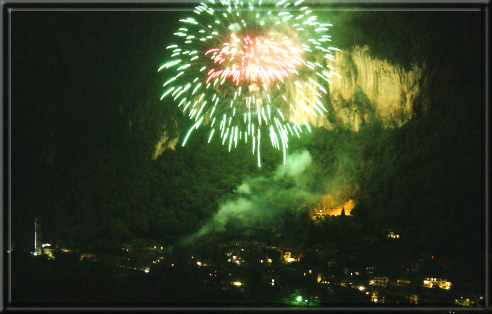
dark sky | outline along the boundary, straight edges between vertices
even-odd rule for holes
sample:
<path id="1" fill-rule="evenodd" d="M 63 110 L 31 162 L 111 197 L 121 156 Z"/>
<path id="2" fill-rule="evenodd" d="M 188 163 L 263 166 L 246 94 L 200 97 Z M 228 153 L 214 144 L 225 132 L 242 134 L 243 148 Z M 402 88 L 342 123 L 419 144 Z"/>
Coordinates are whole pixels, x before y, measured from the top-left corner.
<path id="1" fill-rule="evenodd" d="M 21 151 L 32 150 L 45 143 L 39 143 L 39 139 L 48 137 L 53 128 L 64 130 L 66 144 L 80 145 L 84 146 L 95 130 L 90 125 L 107 106 L 113 106 L 118 97 L 132 90 L 144 91 L 154 89 L 160 82 L 156 69 L 164 57 L 163 53 L 169 33 L 167 25 L 174 25 L 175 15 L 163 12 L 43 12 L 13 12 L 12 17 L 12 92 L 13 142 Z M 29 154 L 23 154 L 30 158 Z"/>
<path id="2" fill-rule="evenodd" d="M 117 144 L 122 125 L 128 122 L 128 114 L 135 106 L 131 104 L 144 98 L 159 99 L 162 79 L 157 72 L 158 67 L 165 57 L 164 52 L 170 35 L 179 16 L 173 12 L 159 11 L 155 12 L 37 11 L 33 12 L 15 11 L 11 14 L 12 58 L 12 198 L 12 210 L 23 213 L 14 217 L 31 218 L 36 212 L 43 211 L 38 207 L 46 205 L 41 198 L 49 193 L 60 181 L 60 176 L 89 172 L 93 162 L 95 152 L 102 152 Z"/>

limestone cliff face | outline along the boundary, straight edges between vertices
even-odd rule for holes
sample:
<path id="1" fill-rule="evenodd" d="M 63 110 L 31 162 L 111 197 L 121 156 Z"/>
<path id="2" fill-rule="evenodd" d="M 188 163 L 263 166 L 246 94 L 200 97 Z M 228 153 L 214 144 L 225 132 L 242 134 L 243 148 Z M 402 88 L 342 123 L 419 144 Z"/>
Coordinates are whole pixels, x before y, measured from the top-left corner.
<path id="1" fill-rule="evenodd" d="M 331 129 L 335 123 L 341 123 L 354 130 L 358 130 L 362 122 L 375 118 L 381 119 L 384 126 L 389 127 L 400 126 L 410 119 L 414 114 L 413 106 L 425 83 L 422 75 L 423 69 L 415 65 L 409 71 L 383 60 L 379 60 L 371 56 L 368 52 L 369 47 L 356 47 L 348 51 L 335 51 L 335 61 L 330 63 L 341 76 L 333 76 L 329 85 L 329 99 L 327 107 L 328 113 L 323 117 L 304 114 L 304 118 L 313 126 Z M 297 109 L 299 113 L 305 111 Z"/>

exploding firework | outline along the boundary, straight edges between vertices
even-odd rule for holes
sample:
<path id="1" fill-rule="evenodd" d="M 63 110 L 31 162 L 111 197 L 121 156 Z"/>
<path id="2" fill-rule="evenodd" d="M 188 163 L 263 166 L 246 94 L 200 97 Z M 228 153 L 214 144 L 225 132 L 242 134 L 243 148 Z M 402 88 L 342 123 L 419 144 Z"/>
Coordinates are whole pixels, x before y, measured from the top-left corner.
<path id="1" fill-rule="evenodd" d="M 334 58 L 331 52 L 338 49 L 330 46 L 331 39 L 327 32 L 331 24 L 321 22 L 308 7 L 302 5 L 303 1 L 275 0 L 264 1 L 210 0 L 207 4 L 201 3 L 193 9 L 195 15 L 180 20 L 181 25 L 175 33 L 176 41 L 165 49 L 171 50 L 171 56 L 158 70 L 166 69 L 171 74 L 164 83 L 165 90 L 160 99 L 171 98 L 193 122 L 183 141 L 183 147 L 192 132 L 202 126 L 210 126 L 209 143 L 215 136 L 220 138 L 222 145 L 227 144 L 229 151 L 242 141 L 251 146 L 252 153 L 257 155 L 259 168 L 261 167 L 260 146 L 261 135 L 267 133 L 274 148 L 283 150 L 284 164 L 289 136 L 300 136 L 303 125 L 307 131 L 311 131 L 305 116 L 323 116 L 327 112 L 323 100 L 328 92 L 328 84 L 334 75 L 339 76 L 332 65 Z"/>

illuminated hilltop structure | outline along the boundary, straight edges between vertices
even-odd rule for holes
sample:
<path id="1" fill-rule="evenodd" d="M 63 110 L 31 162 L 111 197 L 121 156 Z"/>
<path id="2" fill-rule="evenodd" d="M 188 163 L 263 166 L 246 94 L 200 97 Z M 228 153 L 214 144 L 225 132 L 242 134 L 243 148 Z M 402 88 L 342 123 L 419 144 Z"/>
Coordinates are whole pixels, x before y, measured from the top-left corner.
<path id="1" fill-rule="evenodd" d="M 328 216 L 351 216 L 351 212 L 355 206 L 356 202 L 352 199 L 349 199 L 346 203 L 341 206 L 334 207 L 332 208 L 326 205 L 322 202 L 316 207 L 312 210 L 311 218 L 316 221 L 321 220 Z"/>
<path id="2" fill-rule="evenodd" d="M 432 287 L 437 286 L 441 289 L 445 289 L 448 290 L 451 288 L 452 284 L 451 282 L 447 281 L 447 279 L 435 278 L 425 278 L 423 281 L 423 287 L 430 288 L 434 288 Z"/>

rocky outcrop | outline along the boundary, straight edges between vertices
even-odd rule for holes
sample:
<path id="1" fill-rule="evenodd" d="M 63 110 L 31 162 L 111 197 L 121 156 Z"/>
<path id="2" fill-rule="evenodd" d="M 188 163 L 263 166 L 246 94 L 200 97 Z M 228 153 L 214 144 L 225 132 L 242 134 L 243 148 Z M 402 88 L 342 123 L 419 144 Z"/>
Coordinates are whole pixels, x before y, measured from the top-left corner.
<path id="1" fill-rule="evenodd" d="M 179 138 L 178 136 L 171 138 L 170 137 L 167 130 L 163 132 L 163 133 L 156 144 L 155 147 L 152 158 L 154 161 L 160 155 L 167 149 L 169 149 L 174 150 Z"/>
<path id="2" fill-rule="evenodd" d="M 356 47 L 350 50 L 335 51 L 335 61 L 331 63 L 335 70 L 341 77 L 333 76 L 329 85 L 329 98 L 326 102 L 328 111 L 325 117 L 309 115 L 303 110 L 296 110 L 300 113 L 304 112 L 304 118 L 313 126 L 331 129 L 335 123 L 341 123 L 354 130 L 358 130 L 363 122 L 375 118 L 381 120 L 386 127 L 400 126 L 413 117 L 414 113 L 414 106 L 421 93 L 424 82 L 422 74 L 423 69 L 415 65 L 408 70 L 383 60 L 376 59 L 369 54 L 369 47 Z"/>

